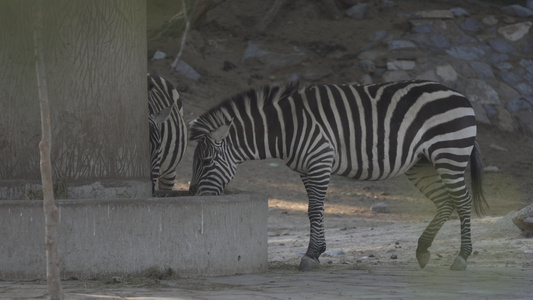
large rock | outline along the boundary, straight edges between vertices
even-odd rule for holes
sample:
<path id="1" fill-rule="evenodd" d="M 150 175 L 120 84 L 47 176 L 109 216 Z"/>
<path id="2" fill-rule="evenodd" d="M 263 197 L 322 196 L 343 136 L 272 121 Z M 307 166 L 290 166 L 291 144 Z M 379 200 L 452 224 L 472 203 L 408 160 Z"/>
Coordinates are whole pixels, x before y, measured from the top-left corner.
<path id="1" fill-rule="evenodd" d="M 501 11 L 510 16 L 524 17 L 528 17 L 533 16 L 533 10 L 530 9 L 519 5 L 514 4 L 516 5 L 511 5 L 505 6 L 501 8 Z"/>
<path id="2" fill-rule="evenodd" d="M 495 77 L 494 73 L 493 73 L 490 65 L 486 63 L 482 62 L 474 61 L 470 61 L 469 64 L 471 68 L 477 72 L 478 76 L 478 78 L 483 79 L 494 79 Z"/>
<path id="3" fill-rule="evenodd" d="M 249 41 L 247 47 L 243 56 L 242 61 L 244 63 L 249 60 L 255 59 L 262 63 L 271 68 L 283 68 L 300 64 L 308 58 L 307 54 L 295 48 L 293 53 L 278 53 L 265 50 L 261 49 L 261 45 Z"/>
<path id="4" fill-rule="evenodd" d="M 466 95 L 470 100 L 474 102 L 478 102 L 484 104 L 492 104 L 501 105 L 500 100 L 498 94 L 486 81 L 477 79 L 471 79 L 467 81 L 466 90 Z"/>
<path id="5" fill-rule="evenodd" d="M 352 18 L 357 19 L 362 19 L 364 18 L 368 8 L 368 3 L 359 3 L 361 4 L 357 4 L 351 7 L 347 10 L 345 12 L 346 15 Z"/>
<path id="6" fill-rule="evenodd" d="M 431 10 L 427 11 L 422 11 L 415 13 L 410 16 L 410 18 L 415 19 L 452 19 L 454 16 L 453 12 L 449 10 Z"/>
<path id="7" fill-rule="evenodd" d="M 417 47 L 413 42 L 406 40 L 394 40 L 389 43 L 388 48 L 390 50 L 397 50 L 410 49 L 417 48 Z"/>
<path id="8" fill-rule="evenodd" d="M 527 33 L 528 35 L 529 30 L 533 24 L 532 22 L 528 21 L 526 22 L 518 23 L 501 27 L 497 30 L 502 36 L 511 41 L 517 41 L 524 37 Z"/>
<path id="9" fill-rule="evenodd" d="M 410 78 L 409 74 L 406 71 L 402 70 L 389 70 L 384 73 L 382 77 L 385 82 L 400 81 L 405 80 L 409 80 Z"/>
<path id="10" fill-rule="evenodd" d="M 201 78 L 201 74 L 198 73 L 191 65 L 186 62 L 182 60 L 179 60 L 175 68 L 173 69 L 176 71 L 180 74 L 188 78 L 196 81 L 197 80 Z"/>
<path id="11" fill-rule="evenodd" d="M 477 47 L 473 46 L 455 46 L 445 51 L 447 52 L 446 53 L 453 57 L 457 59 L 466 60 L 468 61 L 475 60 L 482 58 L 485 54 L 485 51 Z"/>
<path id="12" fill-rule="evenodd" d="M 414 61 L 408 60 L 395 60 L 387 62 L 387 70 L 412 70 L 414 69 L 416 65 Z"/>
<path id="13" fill-rule="evenodd" d="M 521 230 L 523 234 L 529 237 L 533 236 L 533 204 L 532 204 L 528 206 L 519 211 L 517 215 L 514 216 L 512 220 L 515 225 Z"/>
<path id="14" fill-rule="evenodd" d="M 456 81 L 458 76 L 456 71 L 455 70 L 451 65 L 447 64 L 445 65 L 437 66 L 436 69 L 436 73 L 443 81 L 448 82 L 452 82 Z"/>

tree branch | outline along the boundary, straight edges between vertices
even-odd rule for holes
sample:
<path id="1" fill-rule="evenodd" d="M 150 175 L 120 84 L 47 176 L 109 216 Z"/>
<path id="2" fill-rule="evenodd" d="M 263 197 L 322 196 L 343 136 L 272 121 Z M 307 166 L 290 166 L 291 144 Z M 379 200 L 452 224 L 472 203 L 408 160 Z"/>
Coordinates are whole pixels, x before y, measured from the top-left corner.
<path id="1" fill-rule="evenodd" d="M 273 4 L 271 6 L 266 12 L 258 27 L 258 31 L 263 33 L 266 29 L 273 21 L 277 15 L 282 6 L 285 4 L 286 0 L 274 0 Z"/>
<path id="2" fill-rule="evenodd" d="M 171 68 L 174 69 L 176 68 L 185 48 L 185 44 L 187 36 L 187 34 L 190 28 L 190 21 L 187 14 L 187 9 L 186 5 L 185 0 L 180 1 L 182 2 L 183 15 L 186 22 L 185 30 L 184 31 L 182 37 L 180 49 L 175 59 L 171 65 Z"/>
<path id="3" fill-rule="evenodd" d="M 59 300 L 63 298 L 58 261 L 59 261 L 57 248 L 58 234 L 57 230 L 59 213 L 54 201 L 53 186 L 53 182 L 51 172 L 51 160 L 50 156 L 51 144 L 51 139 L 50 112 L 48 98 L 48 89 L 44 58 L 43 35 L 43 4 L 44 0 L 39 0 L 33 7 L 34 23 L 33 21 L 34 43 L 38 91 L 40 103 L 42 132 L 42 139 L 39 145 L 40 151 L 40 164 L 43 192 L 43 207 L 45 218 L 45 237 L 46 259 L 48 290 L 48 299 Z"/>

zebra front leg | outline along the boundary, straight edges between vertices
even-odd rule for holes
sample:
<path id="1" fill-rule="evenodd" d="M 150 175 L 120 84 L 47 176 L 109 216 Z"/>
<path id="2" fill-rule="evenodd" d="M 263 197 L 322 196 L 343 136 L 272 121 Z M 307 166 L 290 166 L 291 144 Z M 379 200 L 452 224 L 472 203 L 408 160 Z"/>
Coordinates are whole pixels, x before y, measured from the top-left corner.
<path id="1" fill-rule="evenodd" d="M 159 177 L 158 184 L 159 190 L 166 191 L 170 191 L 172 190 L 175 183 L 175 171 L 172 170 L 167 173 L 163 174 L 162 173 Z"/>
<path id="2" fill-rule="evenodd" d="M 305 186 L 308 196 L 309 201 L 308 208 L 308 215 L 310 222 L 310 239 L 307 251 L 301 260 L 299 268 L 300 271 L 307 271 L 315 269 L 319 267 L 319 256 L 326 250 L 326 246 L 323 221 L 324 213 L 324 200 L 329 182 L 330 175 L 329 170 L 321 172 L 321 176 L 312 180 L 309 175 L 300 175 Z"/>

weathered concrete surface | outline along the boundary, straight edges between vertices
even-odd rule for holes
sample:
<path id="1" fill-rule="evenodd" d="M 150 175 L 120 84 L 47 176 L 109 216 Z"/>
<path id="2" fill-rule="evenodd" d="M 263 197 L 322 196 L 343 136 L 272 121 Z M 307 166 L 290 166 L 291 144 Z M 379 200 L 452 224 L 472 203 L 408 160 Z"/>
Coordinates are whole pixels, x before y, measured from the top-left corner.
<path id="1" fill-rule="evenodd" d="M 136 287 L 117 284 L 100 284 L 92 282 L 68 281 L 62 283 L 66 299 L 81 300 L 104 299 L 166 299 L 170 300 L 197 299 L 209 300 L 228 299 L 242 300 L 257 299 L 271 300 L 289 299 L 454 299 L 531 299 L 533 269 L 511 269 L 475 268 L 462 272 L 452 271 L 447 269 L 431 267 L 421 270 L 415 267 L 409 269 L 376 267 L 371 269 L 357 269 L 352 266 L 347 266 L 343 268 L 334 267 L 306 273 L 286 270 L 272 270 L 267 273 L 218 277 L 170 280 L 161 282 L 160 285 Z M 0 296 L 4 299 L 44 299 L 47 294 L 45 282 L 0 282 Z"/>
<path id="2" fill-rule="evenodd" d="M 185 277 L 203 275 L 208 276 L 266 271 L 268 261 L 267 246 L 267 222 L 268 210 L 266 197 L 259 194 L 248 194 L 244 193 L 214 197 L 195 197 L 99 200 L 57 200 L 60 213 L 59 244 L 60 266 L 63 278 L 77 278 L 82 279 L 142 272 L 149 268 L 165 269 L 170 267 L 176 275 Z M 26 201 L 0 201 L 0 280 L 45 278 L 44 220 L 41 201 L 30 200 Z"/>
<path id="3" fill-rule="evenodd" d="M 134 198 L 144 198 L 151 197 L 151 183 L 148 179 L 144 180 L 125 180 L 119 179 L 107 180 L 83 181 L 69 181 L 68 183 L 56 182 L 54 186 L 54 195 L 56 199 L 89 199 Z M 0 200 L 29 200 L 42 199 L 42 185 L 40 181 L 34 180 L 0 180 Z"/>

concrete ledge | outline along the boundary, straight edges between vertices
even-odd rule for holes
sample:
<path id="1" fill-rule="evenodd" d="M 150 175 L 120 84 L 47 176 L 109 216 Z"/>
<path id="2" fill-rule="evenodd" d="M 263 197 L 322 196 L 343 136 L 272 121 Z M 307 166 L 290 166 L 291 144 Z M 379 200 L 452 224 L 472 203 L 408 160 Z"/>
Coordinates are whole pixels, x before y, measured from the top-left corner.
<path id="1" fill-rule="evenodd" d="M 149 179 L 141 179 L 135 180 L 131 179 L 129 180 L 111 180 L 89 181 L 77 180 L 68 182 L 60 181 L 54 182 L 54 192 L 56 199 L 112 199 L 110 198 L 145 199 L 151 196 L 151 183 Z M 28 200 L 43 199 L 41 180 L 0 180 L 0 200 Z"/>
<path id="2" fill-rule="evenodd" d="M 194 197 L 98 200 L 57 200 L 60 212 L 59 245 L 60 265 L 63 279 L 72 277 L 83 279 L 138 273 L 154 267 L 162 269 L 171 268 L 176 275 L 184 277 L 225 275 L 266 271 L 268 262 L 267 245 L 267 225 L 268 207 L 266 195 L 244 193 L 212 197 Z M 10 200 L 0 202 L 0 280 L 45 279 L 44 219 L 41 200 Z"/>

